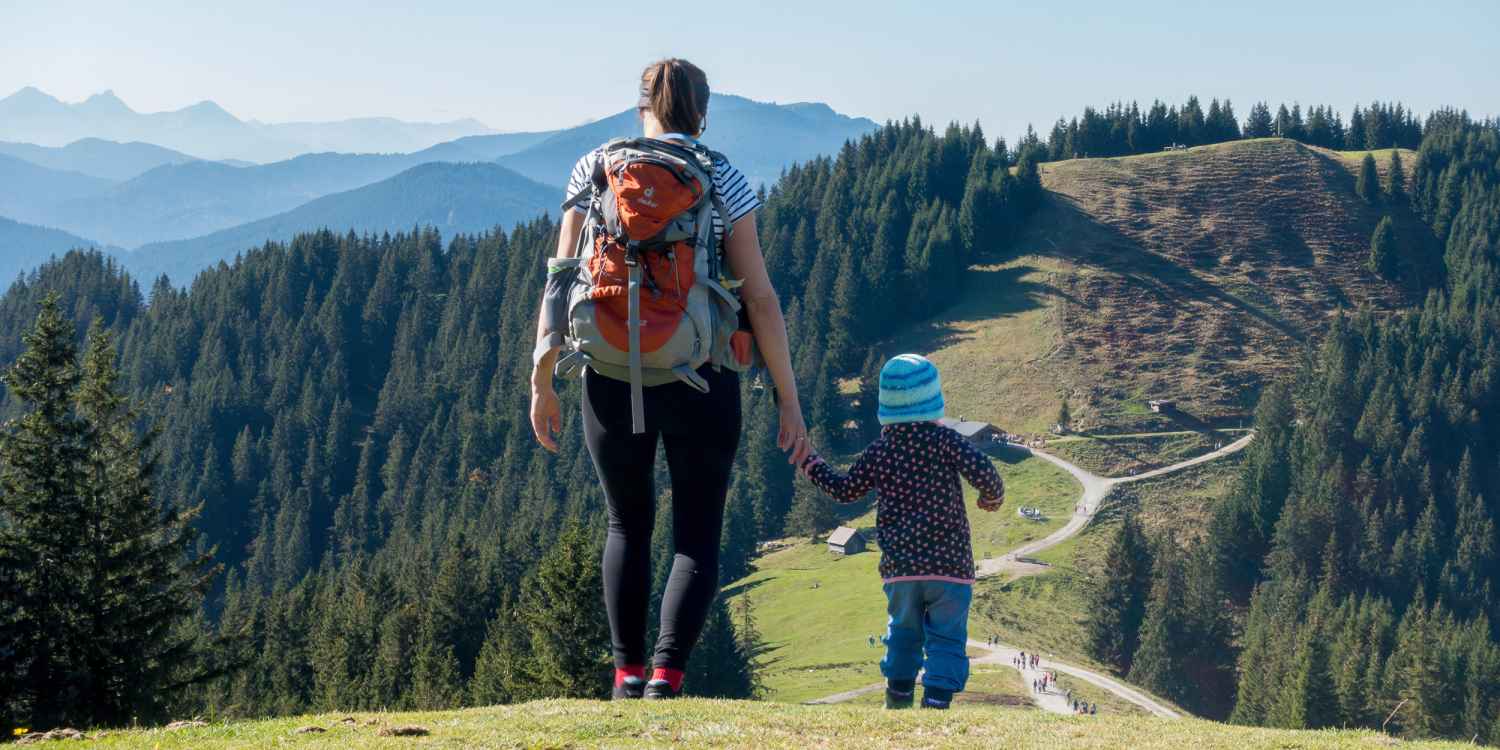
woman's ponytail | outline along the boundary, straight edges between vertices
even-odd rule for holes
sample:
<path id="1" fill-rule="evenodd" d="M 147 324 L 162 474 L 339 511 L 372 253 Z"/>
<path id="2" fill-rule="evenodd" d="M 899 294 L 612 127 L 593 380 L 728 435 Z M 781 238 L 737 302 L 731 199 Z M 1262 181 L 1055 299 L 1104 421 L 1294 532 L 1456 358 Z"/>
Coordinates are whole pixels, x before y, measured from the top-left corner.
<path id="1" fill-rule="evenodd" d="M 706 75 L 700 68 L 683 59 L 669 58 L 651 64 L 642 72 L 640 108 L 650 111 L 665 130 L 695 136 L 700 135 L 706 124 L 706 116 L 710 91 Z"/>

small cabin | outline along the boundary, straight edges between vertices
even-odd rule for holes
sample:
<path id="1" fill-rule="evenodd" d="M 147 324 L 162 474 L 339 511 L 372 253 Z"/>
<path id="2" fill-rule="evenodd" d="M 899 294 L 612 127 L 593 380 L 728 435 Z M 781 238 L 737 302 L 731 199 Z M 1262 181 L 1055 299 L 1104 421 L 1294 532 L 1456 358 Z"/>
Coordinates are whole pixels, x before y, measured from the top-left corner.
<path id="1" fill-rule="evenodd" d="M 993 425 L 986 422 L 967 421 L 945 417 L 938 422 L 944 426 L 956 431 L 973 445 L 985 445 L 996 442 L 1003 442 L 1005 438 L 1005 433 Z"/>
<path id="2" fill-rule="evenodd" d="M 1166 399 L 1154 399 L 1147 402 L 1153 413 L 1165 413 L 1173 411 L 1176 407 L 1174 401 Z"/>
<path id="3" fill-rule="evenodd" d="M 863 552 L 866 548 L 866 538 L 860 531 L 852 527 L 840 526 L 831 533 L 827 543 L 830 552 L 840 555 L 851 555 Z"/>

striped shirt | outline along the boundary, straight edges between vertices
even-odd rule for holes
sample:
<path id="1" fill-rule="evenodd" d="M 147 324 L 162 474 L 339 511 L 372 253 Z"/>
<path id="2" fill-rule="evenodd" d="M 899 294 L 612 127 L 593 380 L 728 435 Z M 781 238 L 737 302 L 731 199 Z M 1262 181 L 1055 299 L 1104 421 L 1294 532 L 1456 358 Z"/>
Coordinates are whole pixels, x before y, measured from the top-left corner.
<path id="1" fill-rule="evenodd" d="M 731 225 L 760 206 L 761 202 L 757 194 L 743 174 L 720 155 L 715 154 L 713 178 L 714 188 L 729 215 L 729 221 Z M 582 156 L 574 166 L 565 194 L 565 202 L 583 191 L 589 184 L 596 165 L 603 155 L 603 145 Z M 713 212 L 713 228 L 721 244 L 725 233 L 723 220 L 716 207 Z M 673 133 L 662 135 L 664 139 L 692 140 L 684 136 Z M 586 213 L 589 207 L 586 203 L 573 206 L 573 210 Z"/>

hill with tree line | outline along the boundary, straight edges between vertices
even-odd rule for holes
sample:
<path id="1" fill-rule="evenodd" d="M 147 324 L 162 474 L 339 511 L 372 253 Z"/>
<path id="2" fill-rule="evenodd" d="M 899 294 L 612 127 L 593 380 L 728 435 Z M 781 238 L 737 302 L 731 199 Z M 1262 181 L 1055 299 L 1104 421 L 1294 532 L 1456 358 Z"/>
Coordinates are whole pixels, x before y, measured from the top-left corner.
<path id="1" fill-rule="evenodd" d="M 1500 127 L 1451 113 L 1430 121 L 1418 154 L 1409 201 L 1442 247 L 1436 284 L 1422 306 L 1396 315 L 1341 315 L 1289 384 L 1266 389 L 1256 415 L 1257 434 L 1239 482 L 1215 511 L 1207 539 L 1184 557 L 1173 540 L 1132 541 L 1131 524 L 1122 525 L 1116 553 L 1132 576 L 1103 582 L 1095 609 L 1108 621 L 1139 625 L 1119 643 L 1096 638 L 1096 651 L 1145 685 L 1203 712 L 1238 722 L 1288 727 L 1379 726 L 1387 717 L 1401 735 L 1500 739 L 1500 540 L 1491 499 L 1500 494 L 1500 418 L 1493 413 L 1500 398 L 1496 271 L 1500 260 Z M 1135 579 L 1148 568 L 1149 589 Z"/>
<path id="2" fill-rule="evenodd" d="M 433 706 L 559 695 L 603 687 L 606 663 L 594 589 L 575 572 L 592 568 L 587 527 L 598 522 L 600 502 L 576 429 L 564 435 L 564 451 L 554 458 L 536 448 L 525 419 L 525 375 L 543 258 L 552 248 L 557 227 L 542 219 L 506 232 L 455 237 L 445 246 L 434 231 L 376 237 L 316 233 L 248 253 L 236 264 L 207 271 L 186 291 L 158 282 L 146 306 L 131 282 L 99 256 L 73 255 L 16 285 L 0 303 L 0 324 L 14 331 L 28 325 L 44 292 L 61 290 L 61 309 L 80 323 L 98 313 L 120 337 L 125 380 L 161 433 L 160 493 L 180 507 L 207 500 L 199 526 L 231 571 L 207 608 L 208 630 L 225 645 L 203 651 L 229 674 L 180 697 L 183 708 L 208 706 L 232 715 L 294 712 L 308 707 Z M 934 315 L 951 303 L 977 253 L 1007 250 L 1042 199 L 1037 147 L 1013 153 L 974 130 L 952 127 L 941 137 L 912 121 L 888 126 L 829 157 L 793 169 L 769 191 L 761 222 L 769 266 L 786 302 L 810 424 L 819 443 L 845 449 L 867 436 L 848 418 L 869 393 L 847 399 L 840 382 L 872 383 L 878 345 L 897 321 Z M 747 387 L 747 433 L 725 529 L 725 577 L 741 574 L 757 540 L 780 534 L 790 519 L 821 518 L 816 494 L 798 490 L 774 445 L 769 394 Z M 719 607 L 705 644 L 700 687 L 741 695 L 753 682 L 716 683 L 707 676 L 742 674 L 754 641 L 753 614 Z M 1419 213 L 1436 228 L 1481 211 L 1458 209 L 1468 173 L 1420 164 L 1413 170 Z M 668 557 L 663 533 L 656 560 Z"/>
<path id="3" fill-rule="evenodd" d="M 228 571 L 207 605 L 202 655 L 227 675 L 180 696 L 181 707 L 240 715 L 293 712 L 320 706 L 438 706 L 596 693 L 606 686 L 607 659 L 596 585 L 576 572 L 592 569 L 602 504 L 578 430 L 569 430 L 556 457 L 537 448 L 526 417 L 529 357 L 544 263 L 554 246 L 557 225 L 541 218 L 505 232 L 455 236 L 445 244 L 434 230 L 374 236 L 317 232 L 248 252 L 237 263 L 206 270 L 186 291 L 159 280 L 144 300 L 132 281 L 101 255 L 72 254 L 16 284 L 0 303 L 7 324 L 25 327 L 45 293 L 59 290 L 62 313 L 78 323 L 98 316 L 119 338 L 123 377 L 159 436 L 158 491 L 178 508 L 204 502 L 197 526 Z M 973 129 L 951 128 L 940 137 L 917 121 L 891 125 L 846 146 L 839 155 L 797 167 L 767 195 L 762 220 L 768 263 L 788 305 L 803 372 L 809 410 L 818 435 L 839 436 L 844 418 L 835 380 L 842 369 L 855 373 L 883 322 L 939 310 L 973 246 L 965 232 L 1003 239 L 1039 197 L 1035 162 L 1023 157 L 1016 177 L 1009 154 Z M 741 571 L 757 540 L 780 533 L 791 499 L 791 471 L 772 444 L 770 396 L 747 385 L 747 444 L 726 530 L 725 576 Z M 744 695 L 752 689 L 746 656 L 754 615 L 718 606 L 689 683 L 707 694 Z M 904 306 L 874 311 L 854 306 L 875 287 L 912 290 Z M 852 240 L 877 232 L 877 254 Z M 666 562 L 669 535 L 661 534 L 656 559 Z M 0 357 L 11 361 L 19 352 L 11 339 Z M 12 415 L 25 410 L 9 397 Z M 576 385 L 564 397 L 576 405 Z"/>

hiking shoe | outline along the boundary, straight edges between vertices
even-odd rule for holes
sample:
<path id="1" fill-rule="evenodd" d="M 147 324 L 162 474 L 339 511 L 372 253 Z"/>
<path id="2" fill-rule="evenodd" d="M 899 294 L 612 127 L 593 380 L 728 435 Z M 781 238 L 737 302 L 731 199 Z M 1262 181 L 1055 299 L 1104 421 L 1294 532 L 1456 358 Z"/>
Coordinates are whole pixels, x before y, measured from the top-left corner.
<path id="1" fill-rule="evenodd" d="M 914 700 L 914 680 L 890 680 L 886 688 L 885 695 L 885 708 L 895 710 L 912 708 Z"/>
<path id="2" fill-rule="evenodd" d="M 657 700 L 674 699 L 680 697 L 680 691 L 673 689 L 670 682 L 664 679 L 654 679 L 645 684 L 643 697 L 648 700 Z"/>
<path id="3" fill-rule="evenodd" d="M 644 697 L 647 685 L 645 680 L 639 677 L 629 676 L 613 687 L 612 700 L 621 700 L 640 699 Z"/>
<path id="4" fill-rule="evenodd" d="M 953 695 L 953 691 L 938 688 L 928 687 L 924 691 L 924 696 L 920 707 L 928 709 L 946 710 L 950 707 Z"/>

